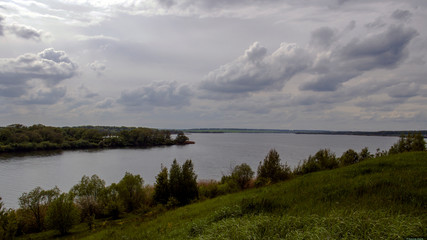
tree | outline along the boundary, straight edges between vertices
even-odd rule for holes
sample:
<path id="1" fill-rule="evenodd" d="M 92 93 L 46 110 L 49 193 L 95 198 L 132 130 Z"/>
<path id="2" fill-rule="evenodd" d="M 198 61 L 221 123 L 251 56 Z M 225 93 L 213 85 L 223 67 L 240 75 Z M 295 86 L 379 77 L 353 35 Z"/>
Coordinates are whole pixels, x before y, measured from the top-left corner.
<path id="1" fill-rule="evenodd" d="M 343 153 L 343 154 L 340 158 L 340 162 L 342 166 L 345 166 L 357 163 L 358 161 L 359 163 L 359 155 L 352 149 L 350 149 Z"/>
<path id="2" fill-rule="evenodd" d="M 189 139 L 188 137 L 184 135 L 185 134 L 181 132 L 179 133 L 178 134 L 175 139 L 175 143 L 178 144 L 185 144 Z"/>
<path id="3" fill-rule="evenodd" d="M 44 221 L 47 209 L 49 205 L 59 194 L 59 189 L 56 187 L 50 190 L 43 190 L 40 186 L 28 193 L 23 193 L 19 199 L 19 204 L 22 210 L 28 213 L 32 218 L 34 224 L 38 231 L 44 230 Z"/>
<path id="4" fill-rule="evenodd" d="M 76 198 L 76 203 L 80 206 L 82 215 L 82 220 L 93 215 L 100 215 L 102 211 L 101 209 L 100 202 L 99 198 L 101 193 L 105 187 L 105 181 L 101 179 L 96 175 L 92 175 L 91 179 L 87 176 L 83 176 L 79 184 L 74 185 L 71 191 Z"/>
<path id="5" fill-rule="evenodd" d="M 420 151 L 426 151 L 426 143 L 423 136 L 419 133 L 408 133 L 406 136 L 402 134 L 400 137 L 399 141 L 392 146 L 389 151 L 390 154 L 403 153 L 403 152 Z"/>
<path id="6" fill-rule="evenodd" d="M 170 194 L 170 199 L 167 201 L 172 200 L 172 202 L 180 201 L 177 199 L 180 199 L 182 193 L 181 189 L 182 175 L 182 171 L 181 167 L 177 162 L 175 158 L 174 160 L 169 171 L 169 180 L 168 182 Z"/>
<path id="7" fill-rule="evenodd" d="M 250 181 L 253 178 L 254 174 L 254 173 L 248 164 L 244 163 L 243 163 L 240 165 L 235 166 L 231 175 L 231 178 L 238 184 L 241 189 L 243 189 L 247 188 Z"/>
<path id="8" fill-rule="evenodd" d="M 258 185 L 262 185 L 270 183 L 276 183 L 276 182 L 290 178 L 291 172 L 290 168 L 287 164 L 283 165 L 280 163 L 280 157 L 275 149 L 271 149 L 266 157 L 262 163 L 260 162 L 257 172 L 257 179 Z"/>
<path id="9" fill-rule="evenodd" d="M 192 163 L 191 159 L 187 159 L 182 166 L 182 183 L 181 181 L 182 191 L 181 198 L 178 198 L 179 202 L 184 205 L 189 203 L 193 200 L 197 198 L 198 198 L 197 176 L 194 171 L 193 163 Z"/>
<path id="10" fill-rule="evenodd" d="M 366 147 L 364 148 L 363 148 L 359 154 L 359 161 L 362 161 L 373 157 L 373 156 L 369 151 L 367 147 Z"/>
<path id="11" fill-rule="evenodd" d="M 141 207 L 146 197 L 144 192 L 143 185 L 144 181 L 140 175 L 134 175 L 128 172 L 124 176 L 117 185 L 117 189 L 119 197 L 128 212 L 135 210 Z"/>
<path id="12" fill-rule="evenodd" d="M 55 229 L 60 231 L 61 235 L 65 235 L 72 227 L 74 224 L 78 223 L 79 217 L 79 212 L 73 201 L 74 196 L 71 194 L 62 193 L 59 197 L 53 200 L 49 206 L 46 216 L 46 220 L 47 226 L 51 229 Z"/>
<path id="13" fill-rule="evenodd" d="M 2 198 L 0 197 L 0 239 L 13 239 L 16 233 L 18 227 L 16 218 L 15 211 L 11 209 L 7 210 L 3 208 L 3 203 L 1 200 Z"/>
<path id="14" fill-rule="evenodd" d="M 118 219 L 120 215 L 120 213 L 124 211 L 123 203 L 121 202 L 119 194 L 117 184 L 113 183 L 111 185 L 105 188 L 101 191 L 99 199 L 101 205 L 101 209 L 103 209 L 103 214 L 107 216 L 111 216 L 114 219 Z"/>
<path id="15" fill-rule="evenodd" d="M 154 186 L 154 194 L 153 198 L 154 202 L 162 204 L 166 204 L 167 203 L 170 196 L 170 194 L 168 182 L 168 169 L 162 165 L 161 167 L 161 171 L 159 173 L 156 177 L 156 182 Z"/>

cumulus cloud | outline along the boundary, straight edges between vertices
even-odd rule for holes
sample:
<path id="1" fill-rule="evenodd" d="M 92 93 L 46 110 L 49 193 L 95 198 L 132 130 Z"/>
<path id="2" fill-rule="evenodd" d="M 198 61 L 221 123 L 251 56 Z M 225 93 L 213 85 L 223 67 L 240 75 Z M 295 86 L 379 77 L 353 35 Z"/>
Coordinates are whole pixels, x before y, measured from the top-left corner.
<path id="1" fill-rule="evenodd" d="M 29 53 L 19 56 L 16 58 L 4 58 L 0 59 L 0 96 L 7 97 L 20 97 L 28 92 L 41 86 L 45 87 L 45 90 L 41 90 L 35 93 L 30 99 L 37 103 L 47 103 L 46 99 L 49 97 L 56 99 L 63 96 L 65 89 L 55 87 L 63 80 L 73 77 L 77 74 L 77 65 L 69 59 L 66 53 L 62 51 L 57 51 L 52 48 L 50 48 L 36 54 Z"/>
<path id="2" fill-rule="evenodd" d="M 340 87 L 344 83 L 370 70 L 386 68 L 391 69 L 396 68 L 409 54 L 407 47 L 411 40 L 418 35 L 417 31 L 411 28 L 407 28 L 402 26 L 390 26 L 384 31 L 368 37 L 364 39 L 355 39 L 346 44 L 345 46 L 332 49 L 332 54 L 319 61 L 322 65 L 321 72 L 316 72 L 316 79 L 301 86 L 301 90 L 328 91 L 333 91 Z M 313 70 L 318 69 L 318 66 L 314 66 Z"/>
<path id="3" fill-rule="evenodd" d="M 141 87 L 137 89 L 124 91 L 122 92 L 120 97 L 117 102 L 125 106 L 130 107 L 144 108 L 159 107 L 174 107 L 179 108 L 185 106 L 190 105 L 190 100 L 193 94 L 189 86 L 185 85 L 180 85 L 176 82 L 156 82 L 149 85 Z"/>
<path id="4" fill-rule="evenodd" d="M 96 61 L 93 62 L 89 64 L 88 65 L 90 69 L 97 73 L 98 76 L 102 76 L 102 73 L 106 70 L 106 66 L 104 62 Z"/>
<path id="5" fill-rule="evenodd" d="M 262 46 L 256 41 L 246 50 L 244 55 L 229 63 L 209 73 L 201 83 L 199 88 L 211 92 L 215 92 L 220 94 L 219 96 L 226 94 L 230 98 L 242 96 L 255 92 L 267 90 L 281 90 L 284 84 L 296 74 L 307 68 L 311 63 L 311 58 L 308 52 L 304 49 L 299 47 L 295 44 L 282 43 L 279 49 L 274 52 L 270 55 L 267 55 L 267 49 Z M 210 95 L 206 95 L 208 98 Z"/>

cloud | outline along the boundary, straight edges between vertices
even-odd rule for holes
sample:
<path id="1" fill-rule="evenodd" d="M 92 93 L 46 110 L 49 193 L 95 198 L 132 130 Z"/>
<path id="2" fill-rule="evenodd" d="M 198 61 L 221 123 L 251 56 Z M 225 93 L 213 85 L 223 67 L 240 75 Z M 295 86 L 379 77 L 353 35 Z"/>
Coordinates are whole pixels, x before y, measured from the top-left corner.
<path id="1" fill-rule="evenodd" d="M 97 103 L 96 103 L 95 107 L 98 108 L 102 109 L 106 109 L 110 108 L 114 105 L 115 101 L 113 98 L 107 98 L 103 100 Z"/>
<path id="2" fill-rule="evenodd" d="M 93 62 L 89 64 L 88 65 L 89 68 L 95 72 L 96 72 L 98 76 L 102 76 L 103 72 L 106 70 L 106 66 L 104 62 L 96 61 Z"/>
<path id="3" fill-rule="evenodd" d="M 311 37 L 310 45 L 316 48 L 324 49 L 328 49 L 335 40 L 336 39 L 335 32 L 332 28 L 327 27 L 323 27 L 318 29 L 317 29 L 312 32 Z M 349 25 L 349 28 L 354 28 L 354 26 Z"/>
<path id="4" fill-rule="evenodd" d="M 186 85 L 180 85 L 176 82 L 156 82 L 149 85 L 133 90 L 128 90 L 122 92 L 120 97 L 117 102 L 125 106 L 130 107 L 144 108 L 159 107 L 173 107 L 180 108 L 184 106 L 190 105 L 190 100 L 193 94 L 190 88 Z"/>
<path id="5" fill-rule="evenodd" d="M 50 88 L 42 90 L 38 90 L 38 91 L 31 94 L 27 97 L 24 98 L 23 103 L 26 104 L 34 104 L 49 105 L 57 103 L 57 102 L 65 96 L 66 92 L 66 88 L 64 87 L 52 87 L 54 88 Z"/>
<path id="6" fill-rule="evenodd" d="M 35 28 L 28 26 L 17 24 L 12 24 L 8 26 L 7 25 L 7 30 L 12 33 L 18 37 L 25 39 L 28 39 L 37 41 L 41 41 L 42 35 L 43 35 L 43 31 L 35 29 Z"/>
<path id="7" fill-rule="evenodd" d="M 77 74 L 77 65 L 69 59 L 66 53 L 62 51 L 57 51 L 52 48 L 50 48 L 36 54 L 29 53 L 19 56 L 16 58 L 4 58 L 0 59 L 0 96 L 7 97 L 19 97 L 25 94 L 32 89 L 36 89 L 41 85 L 46 89 L 38 91 L 32 98 L 36 102 L 46 102 L 44 99 L 50 96 L 63 96 L 64 89 L 54 87 L 64 80 L 72 77 Z"/>
<path id="8" fill-rule="evenodd" d="M 412 13 L 411 12 L 407 10 L 402 10 L 398 9 L 394 11 L 391 16 L 393 19 L 398 20 L 403 22 L 407 22 L 410 21 L 411 17 L 412 17 Z"/>
<path id="9" fill-rule="evenodd" d="M 258 92 L 268 90 L 281 90 L 286 81 L 290 80 L 293 76 L 307 68 L 311 63 L 311 58 L 308 52 L 304 49 L 299 47 L 295 44 L 282 43 L 279 49 L 270 55 L 267 55 L 267 49 L 263 47 L 256 41 L 246 50 L 244 55 L 238 58 L 232 62 L 222 66 L 215 70 L 210 72 L 205 78 L 200 85 L 200 89 L 213 93 L 219 93 L 220 99 L 226 94 L 230 98 L 245 96 L 250 93 Z M 206 94 L 206 98 L 213 95 Z"/>
<path id="10" fill-rule="evenodd" d="M 4 28 L 3 24 L 4 16 L 3 18 L 0 14 L 0 36 L 3 36 L 4 34 Z"/>
<path id="11" fill-rule="evenodd" d="M 341 48 L 339 47 L 332 49 L 332 53 L 317 62 L 322 64 L 322 72 L 318 72 L 319 66 L 313 66 L 313 71 L 317 74 L 315 80 L 304 84 L 299 88 L 303 90 L 324 91 L 333 91 L 340 87 L 344 83 L 368 71 L 376 69 L 392 69 L 397 67 L 409 54 L 407 47 L 411 40 L 418 35 L 417 31 L 411 28 L 407 28 L 402 26 L 391 26 L 382 32 L 362 39 L 354 39 Z"/>

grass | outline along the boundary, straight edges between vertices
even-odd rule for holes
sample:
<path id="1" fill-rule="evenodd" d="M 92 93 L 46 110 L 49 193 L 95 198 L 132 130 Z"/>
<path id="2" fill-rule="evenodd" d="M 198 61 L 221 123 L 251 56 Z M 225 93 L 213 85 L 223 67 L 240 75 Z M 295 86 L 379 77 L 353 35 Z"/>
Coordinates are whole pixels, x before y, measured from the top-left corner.
<path id="1" fill-rule="evenodd" d="M 131 215 L 120 220 L 122 222 L 109 223 L 103 226 L 98 224 L 97 231 L 75 233 L 65 238 L 74 239 L 238 239 L 403 239 L 407 237 L 427 237 L 427 152 L 414 152 L 366 160 L 357 164 L 334 170 L 318 172 L 301 176 L 288 181 L 261 188 L 252 189 L 193 204 L 159 214 Z"/>

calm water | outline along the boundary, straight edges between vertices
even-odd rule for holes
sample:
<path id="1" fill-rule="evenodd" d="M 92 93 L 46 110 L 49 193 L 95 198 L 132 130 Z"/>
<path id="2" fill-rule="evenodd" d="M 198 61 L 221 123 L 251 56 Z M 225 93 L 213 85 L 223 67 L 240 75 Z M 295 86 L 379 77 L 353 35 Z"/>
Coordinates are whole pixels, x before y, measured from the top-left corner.
<path id="1" fill-rule="evenodd" d="M 351 147 L 358 152 L 364 147 L 368 147 L 371 153 L 375 153 L 377 148 L 387 150 L 399 139 L 395 137 L 351 136 L 317 135 L 273 134 L 226 133 L 224 134 L 195 134 L 187 135 L 197 143 L 193 145 L 162 147 L 146 149 L 121 149 L 90 151 L 68 151 L 47 154 L 15 156 L 0 156 L 0 196 L 7 208 L 18 208 L 18 197 L 24 192 L 28 192 L 38 186 L 47 189 L 57 186 L 63 191 L 69 191 L 72 186 L 78 183 L 83 175 L 89 176 L 96 174 L 108 184 L 120 181 L 126 172 L 141 175 L 146 184 L 153 184 L 162 164 L 169 168 L 175 157 L 181 164 L 187 159 L 192 159 L 198 179 L 214 179 L 219 180 L 223 174 L 229 174 L 230 167 L 242 163 L 248 163 L 255 172 L 259 163 L 263 159 L 271 148 L 275 148 L 281 156 L 282 162 L 286 162 L 292 167 L 296 166 L 298 162 L 316 153 L 319 149 L 328 148 L 338 156 Z"/>

